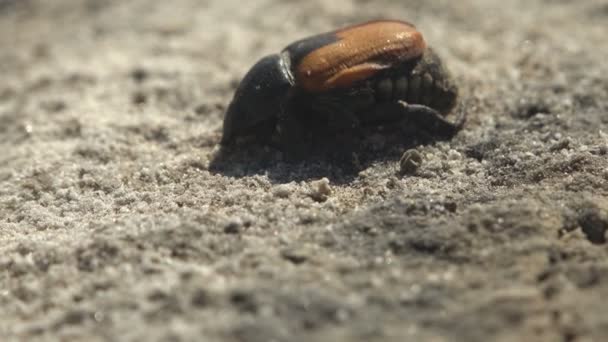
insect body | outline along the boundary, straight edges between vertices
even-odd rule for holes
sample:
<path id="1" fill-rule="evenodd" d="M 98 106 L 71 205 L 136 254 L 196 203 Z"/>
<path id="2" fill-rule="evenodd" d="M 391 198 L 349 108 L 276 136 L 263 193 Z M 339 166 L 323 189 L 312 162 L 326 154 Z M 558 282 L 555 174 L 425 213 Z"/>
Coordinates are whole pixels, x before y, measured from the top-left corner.
<path id="1" fill-rule="evenodd" d="M 224 121 L 222 144 L 229 144 L 243 137 L 252 135 L 261 138 L 277 137 L 284 145 L 302 144 L 304 136 L 315 131 L 338 132 L 349 131 L 363 126 L 394 122 L 406 119 L 435 134 L 451 136 L 460 129 L 465 119 L 463 113 L 453 124 L 444 118 L 455 106 L 458 92 L 455 84 L 435 52 L 428 47 L 420 32 L 411 24 L 399 21 L 373 21 L 310 37 L 292 43 L 280 53 L 264 57 L 253 66 L 240 83 L 228 108 Z"/>

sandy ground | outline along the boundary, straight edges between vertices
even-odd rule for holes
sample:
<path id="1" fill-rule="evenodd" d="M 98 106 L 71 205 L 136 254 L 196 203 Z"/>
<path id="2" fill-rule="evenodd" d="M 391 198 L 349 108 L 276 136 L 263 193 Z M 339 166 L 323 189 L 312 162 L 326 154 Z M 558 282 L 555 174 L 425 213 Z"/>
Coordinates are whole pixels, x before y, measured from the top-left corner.
<path id="1" fill-rule="evenodd" d="M 604 1 L 516 0 L 406 1 L 326 0 L 298 1 L 0 0 L 0 334 L 2 341 L 60 340 L 65 341 L 525 341 L 608 341 L 608 243 L 608 62 L 608 3 Z M 260 56 L 277 51 L 295 39 L 353 22 L 385 17 L 414 21 L 456 76 L 470 116 L 466 128 L 451 141 L 415 145 L 424 162 L 415 175 L 400 177 L 397 160 L 406 146 L 377 135 L 369 137 L 375 156 L 348 168 L 324 159 L 290 162 L 271 147 L 251 147 L 239 157 L 221 157 L 217 149 L 223 113 L 241 76 Z M 330 192 L 318 180 L 327 177 Z"/>

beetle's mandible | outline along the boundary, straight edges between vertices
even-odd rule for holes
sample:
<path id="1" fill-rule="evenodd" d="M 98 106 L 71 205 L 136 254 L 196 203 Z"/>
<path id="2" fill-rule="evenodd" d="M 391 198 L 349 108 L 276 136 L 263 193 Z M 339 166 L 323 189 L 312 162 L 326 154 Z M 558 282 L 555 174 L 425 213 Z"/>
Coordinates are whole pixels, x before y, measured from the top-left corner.
<path id="1" fill-rule="evenodd" d="M 412 24 L 401 21 L 384 20 L 368 22 L 317 35 L 294 42 L 279 53 L 264 57 L 255 64 L 244 77 L 238 87 L 225 115 L 223 128 L 222 145 L 228 145 L 243 137 L 252 136 L 264 139 L 275 139 L 283 145 L 303 144 L 307 135 L 320 130 L 331 133 L 349 131 L 369 125 L 388 124 L 405 119 L 434 134 L 451 137 L 461 128 L 465 120 L 464 110 L 453 123 L 444 118 L 455 107 L 458 90 L 450 74 L 432 48 L 428 47 L 422 35 Z"/>

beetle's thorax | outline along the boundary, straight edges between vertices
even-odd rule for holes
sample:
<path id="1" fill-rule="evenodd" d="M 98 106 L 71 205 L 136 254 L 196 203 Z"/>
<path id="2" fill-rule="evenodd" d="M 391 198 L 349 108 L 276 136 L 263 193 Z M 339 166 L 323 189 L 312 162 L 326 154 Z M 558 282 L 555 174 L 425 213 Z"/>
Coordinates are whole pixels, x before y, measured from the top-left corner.
<path id="1" fill-rule="evenodd" d="M 261 126 L 273 126 L 278 114 L 283 106 L 289 92 L 293 85 L 293 78 L 286 61 L 283 57 L 277 54 L 273 54 L 260 59 L 250 70 L 241 81 L 229 106 L 224 119 L 223 136 L 223 143 L 230 143 L 236 136 L 246 135 L 259 130 Z"/>

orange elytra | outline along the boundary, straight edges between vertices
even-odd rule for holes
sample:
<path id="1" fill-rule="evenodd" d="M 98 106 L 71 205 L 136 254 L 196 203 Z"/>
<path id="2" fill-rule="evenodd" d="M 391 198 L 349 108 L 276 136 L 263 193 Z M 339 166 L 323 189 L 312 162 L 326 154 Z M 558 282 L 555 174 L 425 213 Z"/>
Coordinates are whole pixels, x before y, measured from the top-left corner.
<path id="1" fill-rule="evenodd" d="M 307 91 L 316 92 L 326 91 L 330 89 L 348 86 L 355 82 L 371 77 L 380 70 L 388 69 L 399 63 L 421 56 L 426 48 L 426 43 L 421 33 L 410 23 L 398 21 L 374 21 L 311 37 L 294 43 L 288 46 L 285 51 L 294 54 L 304 46 L 314 46 L 318 43 L 328 42 L 327 37 L 333 37 L 334 41 L 325 45 L 321 45 L 303 57 L 294 68 L 294 74 L 296 82 Z"/>

